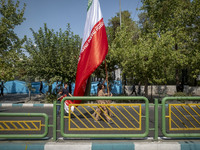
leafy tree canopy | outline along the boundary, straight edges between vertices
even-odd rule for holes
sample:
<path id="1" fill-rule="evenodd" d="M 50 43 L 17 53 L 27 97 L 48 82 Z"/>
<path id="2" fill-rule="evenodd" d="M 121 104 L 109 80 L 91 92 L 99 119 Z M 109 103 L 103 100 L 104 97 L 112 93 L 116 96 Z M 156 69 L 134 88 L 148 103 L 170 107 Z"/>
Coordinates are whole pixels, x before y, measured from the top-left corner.
<path id="1" fill-rule="evenodd" d="M 0 78 L 4 80 L 8 80 L 13 79 L 16 73 L 16 68 L 14 67 L 19 61 L 23 54 L 21 50 L 21 45 L 23 44 L 24 40 L 25 39 L 20 40 L 14 31 L 15 27 L 19 25 L 25 20 L 24 15 L 25 7 L 25 3 L 22 9 L 18 8 L 20 4 L 18 0 L 15 4 L 12 0 L 0 0 L 0 49 Z"/>
<path id="2" fill-rule="evenodd" d="M 78 35 L 74 35 L 72 31 L 71 33 L 70 25 L 68 24 L 66 31 L 62 32 L 61 28 L 59 32 L 56 32 L 52 29 L 48 29 L 47 25 L 45 24 L 44 23 L 44 28 L 40 28 L 36 33 L 32 28 L 31 30 L 33 34 L 34 40 L 28 38 L 26 43 L 25 48 L 29 54 L 30 55 L 26 62 L 27 74 L 30 78 L 30 76 L 39 77 L 40 79 L 44 79 L 50 83 L 50 84 L 58 80 L 63 81 L 69 81 L 71 82 L 75 80 L 76 70 L 78 59 L 80 48 L 81 39 Z"/>

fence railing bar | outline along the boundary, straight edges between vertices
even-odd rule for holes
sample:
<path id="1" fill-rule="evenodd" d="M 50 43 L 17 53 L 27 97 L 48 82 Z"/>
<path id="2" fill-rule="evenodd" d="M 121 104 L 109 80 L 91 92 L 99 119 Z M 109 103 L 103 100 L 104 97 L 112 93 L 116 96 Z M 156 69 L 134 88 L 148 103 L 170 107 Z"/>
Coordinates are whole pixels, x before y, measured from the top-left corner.
<path id="1" fill-rule="evenodd" d="M 183 106 L 180 106 L 194 119 L 200 126 L 200 123 L 195 119 L 197 118 L 193 118 L 195 117 Z M 196 129 L 196 126 L 195 127 Z"/>

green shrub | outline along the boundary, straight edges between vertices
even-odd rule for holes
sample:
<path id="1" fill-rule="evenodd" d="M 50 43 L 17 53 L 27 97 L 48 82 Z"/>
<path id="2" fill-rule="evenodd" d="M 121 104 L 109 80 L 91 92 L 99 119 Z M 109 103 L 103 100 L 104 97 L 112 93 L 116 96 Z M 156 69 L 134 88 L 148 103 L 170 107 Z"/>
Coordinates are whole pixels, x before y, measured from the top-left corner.
<path id="1" fill-rule="evenodd" d="M 183 97 L 188 96 L 186 93 L 182 92 L 177 92 L 173 95 L 176 97 Z"/>
<path id="2" fill-rule="evenodd" d="M 57 99 L 57 98 L 56 94 L 48 94 L 50 95 L 46 95 L 45 98 L 48 103 L 53 103 L 53 101 Z"/>
<path id="3" fill-rule="evenodd" d="M 174 94 L 174 97 L 186 97 L 191 96 L 193 95 L 182 92 L 178 92 Z M 194 103 L 199 101 L 194 101 L 193 99 L 193 101 L 185 99 L 186 100 L 182 99 L 184 100 L 177 100 L 181 103 L 186 103 L 190 102 L 189 103 L 191 102 Z"/>

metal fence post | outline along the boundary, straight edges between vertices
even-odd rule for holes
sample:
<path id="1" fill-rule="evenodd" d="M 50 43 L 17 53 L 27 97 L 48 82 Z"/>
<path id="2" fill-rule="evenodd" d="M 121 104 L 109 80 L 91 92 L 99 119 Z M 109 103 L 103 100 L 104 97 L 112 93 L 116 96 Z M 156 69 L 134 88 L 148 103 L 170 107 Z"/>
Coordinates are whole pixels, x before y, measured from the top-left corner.
<path id="1" fill-rule="evenodd" d="M 155 99 L 154 103 L 155 101 L 154 110 L 154 116 L 155 126 L 154 129 L 155 127 L 154 134 L 154 140 L 158 140 L 158 99 Z"/>
<path id="2" fill-rule="evenodd" d="M 56 141 L 57 137 L 56 136 L 57 132 L 56 134 L 57 126 L 57 118 L 56 109 L 56 105 L 57 101 L 55 99 L 53 102 L 53 141 Z"/>

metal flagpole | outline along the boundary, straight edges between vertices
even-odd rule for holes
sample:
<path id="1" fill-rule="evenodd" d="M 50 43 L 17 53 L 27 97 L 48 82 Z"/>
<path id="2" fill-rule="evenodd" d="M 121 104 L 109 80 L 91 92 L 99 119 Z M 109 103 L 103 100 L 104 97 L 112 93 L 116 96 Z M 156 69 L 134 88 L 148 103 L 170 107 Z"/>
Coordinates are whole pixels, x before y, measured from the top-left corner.
<path id="1" fill-rule="evenodd" d="M 109 87 L 108 82 L 108 74 L 107 70 L 106 59 L 105 60 L 105 68 L 106 76 L 107 88 L 108 95 L 110 95 Z"/>

